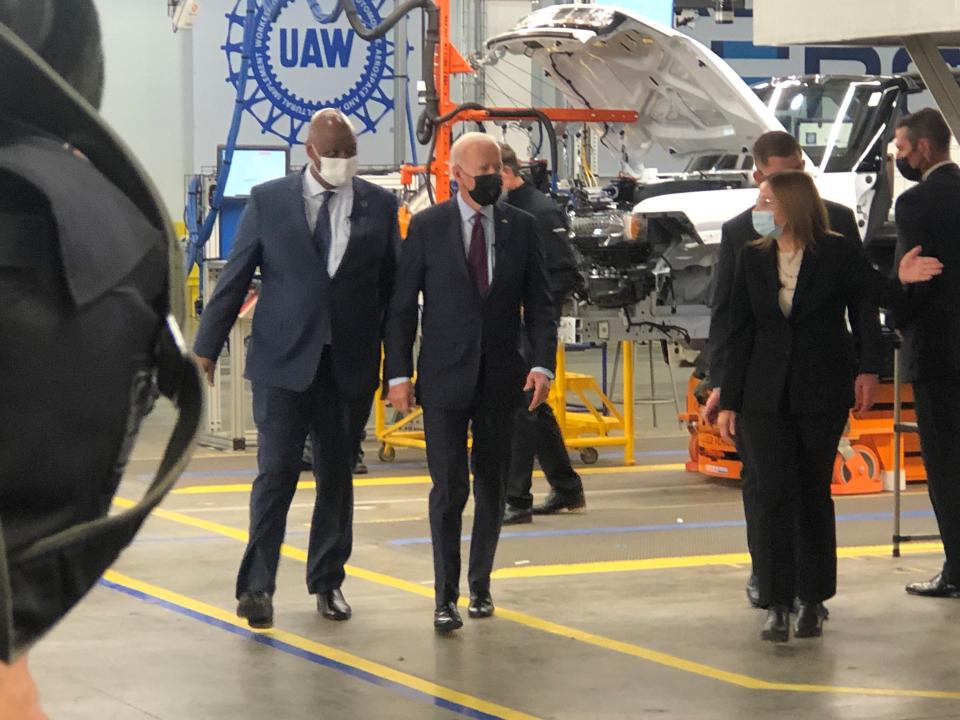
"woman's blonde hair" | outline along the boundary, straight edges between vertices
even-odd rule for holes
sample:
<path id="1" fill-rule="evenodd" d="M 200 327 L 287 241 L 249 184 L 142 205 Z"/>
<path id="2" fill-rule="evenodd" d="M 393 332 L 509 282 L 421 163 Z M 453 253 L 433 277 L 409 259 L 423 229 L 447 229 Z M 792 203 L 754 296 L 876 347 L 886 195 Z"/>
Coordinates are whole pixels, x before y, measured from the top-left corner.
<path id="1" fill-rule="evenodd" d="M 831 229 L 826 207 L 821 198 L 812 177 L 803 171 L 792 170 L 771 174 L 764 180 L 768 185 L 786 218 L 785 229 L 790 231 L 800 248 L 805 250 L 815 248 L 817 239 L 829 235 L 838 235 Z M 775 241 L 774 237 L 766 236 L 755 241 L 756 246 L 768 249 Z"/>

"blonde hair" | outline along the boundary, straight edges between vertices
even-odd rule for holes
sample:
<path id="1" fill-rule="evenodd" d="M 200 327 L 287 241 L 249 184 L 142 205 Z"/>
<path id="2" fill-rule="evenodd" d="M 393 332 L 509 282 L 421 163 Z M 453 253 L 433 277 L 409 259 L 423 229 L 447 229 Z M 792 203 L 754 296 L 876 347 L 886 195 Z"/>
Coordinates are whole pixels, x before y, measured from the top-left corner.
<path id="1" fill-rule="evenodd" d="M 811 176 L 800 170 L 792 170 L 772 174 L 764 180 L 775 197 L 786 219 L 785 226 L 790 232 L 801 249 L 814 248 L 818 238 L 838 234 L 831 229 L 827 210 Z M 766 236 L 754 241 L 755 245 L 765 249 L 770 247 L 776 240 L 770 236 Z"/>

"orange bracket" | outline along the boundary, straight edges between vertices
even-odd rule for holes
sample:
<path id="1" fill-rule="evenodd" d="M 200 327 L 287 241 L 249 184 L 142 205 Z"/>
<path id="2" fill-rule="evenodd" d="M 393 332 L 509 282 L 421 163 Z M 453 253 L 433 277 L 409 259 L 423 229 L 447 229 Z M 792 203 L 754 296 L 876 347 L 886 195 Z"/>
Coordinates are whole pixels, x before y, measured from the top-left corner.
<path id="1" fill-rule="evenodd" d="M 473 73 L 474 69 L 463 57 L 450 40 L 450 0 L 436 0 L 439 11 L 439 40 L 434 61 L 436 83 L 439 96 L 439 114 L 444 115 L 454 110 L 458 105 L 450 100 L 450 79 L 452 75 Z M 435 128 L 437 135 L 430 171 L 436 181 L 435 199 L 442 201 L 449 198 L 449 167 L 452 127 L 457 122 L 480 122 L 500 119 L 491 116 L 491 111 L 527 112 L 530 108 L 491 108 L 484 110 L 464 110 Z M 554 122 L 579 122 L 632 123 L 638 119 L 638 112 L 630 110 L 610 110 L 550 108 L 538 111 Z M 408 187 L 412 184 L 414 175 L 426 172 L 426 166 L 404 165 L 401 169 L 401 183 Z M 512 119 L 539 119 L 532 111 L 528 117 L 519 115 Z"/>

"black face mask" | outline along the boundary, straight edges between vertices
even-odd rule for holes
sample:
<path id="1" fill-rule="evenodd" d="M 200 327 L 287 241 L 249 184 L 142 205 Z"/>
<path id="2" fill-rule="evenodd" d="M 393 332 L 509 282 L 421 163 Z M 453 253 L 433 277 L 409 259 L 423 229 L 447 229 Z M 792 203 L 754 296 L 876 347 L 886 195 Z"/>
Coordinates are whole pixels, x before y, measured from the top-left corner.
<path id="1" fill-rule="evenodd" d="M 475 187 L 469 191 L 470 197 L 477 203 L 482 206 L 486 206 L 493 205 L 500 197 L 502 189 L 502 178 L 499 172 L 489 174 L 474 176 L 475 183 Z"/>
<path id="2" fill-rule="evenodd" d="M 896 166 L 901 175 L 906 179 L 913 182 L 920 182 L 923 177 L 923 171 L 917 168 L 910 166 L 906 157 L 896 159 Z"/>

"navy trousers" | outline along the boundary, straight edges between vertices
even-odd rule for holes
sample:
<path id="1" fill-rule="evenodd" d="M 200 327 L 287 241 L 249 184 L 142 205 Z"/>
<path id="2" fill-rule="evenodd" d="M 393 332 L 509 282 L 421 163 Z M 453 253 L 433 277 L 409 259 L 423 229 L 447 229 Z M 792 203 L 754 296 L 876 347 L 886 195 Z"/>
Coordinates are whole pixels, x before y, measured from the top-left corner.
<path id="1" fill-rule="evenodd" d="M 334 384 L 330 354 L 328 348 L 323 354 L 313 383 L 307 390 L 300 392 L 258 384 L 253 385 L 253 413 L 258 432 L 258 476 L 254 482 L 250 503 L 250 538 L 238 572 L 236 591 L 238 597 L 243 591 L 264 591 L 273 595 L 288 511 L 297 487 L 305 437 L 310 433 L 313 446 L 313 471 L 316 482 L 316 496 L 310 531 L 306 575 L 308 592 L 317 593 L 339 588 L 345 576 L 344 566 L 351 553 L 353 505 L 352 472 L 356 449 L 373 397 L 360 401 L 344 398 Z"/>

